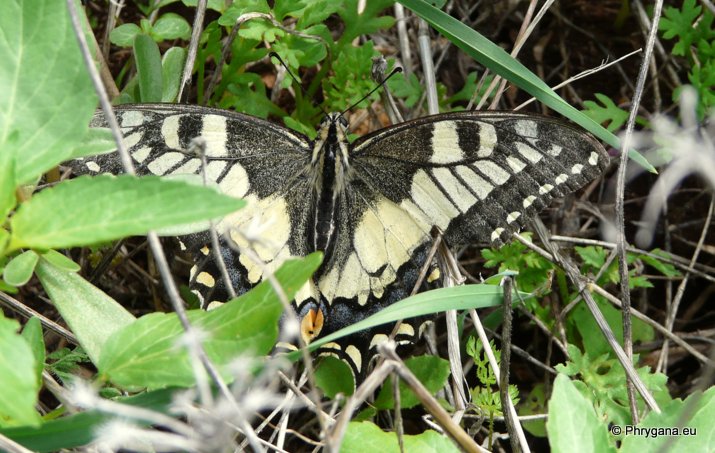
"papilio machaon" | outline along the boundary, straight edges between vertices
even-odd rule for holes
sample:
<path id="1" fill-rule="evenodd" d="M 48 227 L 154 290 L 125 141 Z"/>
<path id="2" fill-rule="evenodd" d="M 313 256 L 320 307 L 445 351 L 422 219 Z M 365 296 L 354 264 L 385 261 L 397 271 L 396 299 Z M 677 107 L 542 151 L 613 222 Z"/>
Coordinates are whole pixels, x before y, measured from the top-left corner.
<path id="1" fill-rule="evenodd" d="M 576 190 L 600 174 L 609 160 L 606 151 L 594 138 L 567 123 L 541 116 L 508 112 L 456 112 L 425 117 L 382 129 L 348 144 L 346 122 L 339 113 L 326 116 L 314 141 L 296 132 L 258 118 L 222 110 L 191 105 L 141 104 L 116 107 L 119 122 L 139 174 L 166 175 L 201 172 L 201 159 L 188 151 L 193 139 L 203 139 L 207 161 L 206 175 L 228 194 L 248 200 L 248 207 L 223 219 L 217 226 L 224 239 L 244 248 L 249 245 L 243 232 L 251 224 L 254 250 L 271 270 L 291 256 L 304 256 L 315 250 L 324 250 L 324 264 L 296 298 L 296 312 L 303 317 L 321 310 L 324 320 L 321 335 L 353 323 L 410 294 L 433 239 L 430 232 L 437 226 L 450 246 L 478 242 L 500 244 L 555 198 Z M 190 283 L 200 290 L 205 305 L 224 293 L 203 233 L 183 239 L 197 257 Z M 262 280 L 262 268 L 245 255 L 224 246 L 222 250 L 235 288 L 242 293 Z M 120 161 L 113 153 L 72 162 L 74 170 L 81 173 L 121 173 Z M 365 372 L 361 352 L 370 347 L 371 338 L 356 338 L 348 345 L 335 345 L 333 352 L 348 361 L 356 373 Z M 93 127 L 106 125 L 101 114 L 94 116 Z M 414 335 L 414 328 L 407 323 L 404 334 Z"/>

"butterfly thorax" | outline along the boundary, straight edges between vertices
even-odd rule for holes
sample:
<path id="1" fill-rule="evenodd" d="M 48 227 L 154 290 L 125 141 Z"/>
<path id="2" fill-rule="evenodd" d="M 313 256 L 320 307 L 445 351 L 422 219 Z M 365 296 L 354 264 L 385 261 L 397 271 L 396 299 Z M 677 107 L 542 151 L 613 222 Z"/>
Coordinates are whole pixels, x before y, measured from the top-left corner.
<path id="1" fill-rule="evenodd" d="M 340 208 L 340 200 L 346 186 L 349 165 L 348 160 L 348 145 L 346 135 L 346 122 L 339 113 L 331 113 L 322 121 L 314 146 L 311 161 L 311 166 L 313 193 L 312 216 L 314 222 L 310 227 L 313 231 L 308 231 L 314 251 L 322 251 L 329 255 L 336 232 L 336 225 L 337 213 Z"/>

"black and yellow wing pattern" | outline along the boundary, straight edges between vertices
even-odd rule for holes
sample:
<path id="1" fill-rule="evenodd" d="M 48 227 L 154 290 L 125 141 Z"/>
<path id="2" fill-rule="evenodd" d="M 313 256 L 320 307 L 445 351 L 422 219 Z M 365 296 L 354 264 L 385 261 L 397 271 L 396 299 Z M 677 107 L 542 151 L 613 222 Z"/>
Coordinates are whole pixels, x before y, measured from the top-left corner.
<path id="1" fill-rule="evenodd" d="M 286 259 L 320 250 L 325 254 L 323 266 L 296 297 L 296 311 L 301 317 L 320 311 L 324 319 L 322 335 L 358 321 L 408 295 L 416 283 L 436 230 L 441 231 L 450 246 L 477 242 L 500 244 L 554 199 L 578 189 L 602 173 L 608 162 L 608 154 L 594 138 L 567 123 L 542 116 L 509 112 L 457 112 L 430 116 L 382 129 L 348 144 L 345 120 L 338 114 L 330 114 L 324 120 L 315 140 L 258 118 L 217 109 L 185 105 L 142 104 L 117 107 L 116 111 L 138 173 L 164 175 L 204 173 L 227 194 L 246 199 L 248 207 L 223 219 L 217 226 L 225 245 L 222 250 L 234 288 L 243 293 L 261 281 L 265 272 L 276 268 Z M 196 257 L 191 279 L 206 303 L 226 297 L 204 234 L 196 233 L 183 239 Z M 356 373 L 364 372 L 362 353 L 385 334 L 372 335 L 344 344 L 328 344 L 323 349 L 348 360 Z M 73 169 L 82 173 L 121 172 L 119 160 L 111 154 L 72 162 Z M 208 162 L 204 170 L 199 156 L 187 151 L 200 142 Z M 405 323 L 402 334 L 415 336 L 414 326 Z M 98 113 L 92 125 L 104 127 L 104 119 Z M 240 253 L 250 247 L 256 254 Z"/>

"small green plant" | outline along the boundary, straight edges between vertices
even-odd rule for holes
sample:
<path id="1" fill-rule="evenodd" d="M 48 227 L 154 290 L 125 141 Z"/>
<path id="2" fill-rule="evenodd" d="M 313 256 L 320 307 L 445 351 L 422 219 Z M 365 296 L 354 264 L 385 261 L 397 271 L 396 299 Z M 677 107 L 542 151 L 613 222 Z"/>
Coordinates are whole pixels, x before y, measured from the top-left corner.
<path id="1" fill-rule="evenodd" d="M 490 365 L 482 344 L 479 340 L 472 336 L 467 341 L 466 348 L 466 352 L 474 361 L 476 378 L 481 385 L 471 389 L 472 401 L 479 409 L 488 415 L 492 420 L 494 416 L 504 415 L 497 386 L 497 379 Z M 518 388 L 514 385 L 509 385 L 509 394 L 513 404 L 517 404 L 519 400 L 518 395 Z M 497 349 L 492 339 L 489 344 L 494 353 L 498 365 L 501 361 L 501 350 Z"/>
<path id="2" fill-rule="evenodd" d="M 595 96 L 598 101 L 584 100 L 584 113 L 585 113 L 600 124 L 605 124 L 607 129 L 612 132 L 620 131 L 624 126 L 629 116 L 629 112 L 618 106 L 607 96 L 596 92 Z M 648 121 L 640 116 L 636 116 L 636 123 L 642 126 L 648 126 Z"/>
<path id="3" fill-rule="evenodd" d="M 486 259 L 485 267 L 498 267 L 500 272 L 511 270 L 517 271 L 516 282 L 519 289 L 539 296 L 524 300 L 525 307 L 535 315 L 547 326 L 554 327 L 555 322 L 551 306 L 544 304 L 541 297 L 551 293 L 553 275 L 556 293 L 549 297 L 559 296 L 563 305 L 578 297 L 576 293 L 568 289 L 563 272 L 547 260 L 518 241 L 514 241 L 498 249 L 482 249 L 482 256 Z M 579 304 L 564 318 L 568 342 L 583 345 L 590 354 L 599 355 L 611 350 L 584 304 Z M 598 246 L 576 246 L 574 249 L 582 261 L 580 268 L 582 274 L 597 277 L 595 283 L 603 287 L 613 286 L 619 282 L 618 263 L 614 260 L 606 267 L 610 251 Z M 627 261 L 629 265 L 629 284 L 631 288 L 652 288 L 652 284 L 644 273 L 647 266 L 668 277 L 676 277 L 681 274 L 673 265 L 649 255 L 627 253 Z M 594 298 L 617 338 L 622 338 L 622 324 L 620 311 L 599 294 L 594 294 Z M 633 319 L 633 341 L 650 341 L 654 335 L 653 328 L 638 319 Z M 668 255 L 655 249 L 651 254 L 660 255 L 667 259 Z"/>
<path id="4" fill-rule="evenodd" d="M 494 417 L 503 415 L 503 410 L 496 376 L 490 364 L 481 341 L 471 335 L 466 342 L 466 353 L 474 360 L 475 372 L 479 385 L 470 390 L 472 403 L 480 413 L 488 417 L 490 437 L 494 430 Z M 518 388 L 514 385 L 509 385 L 508 393 L 511 400 L 514 405 L 518 404 L 519 400 L 518 394 L 519 394 Z M 494 340 L 490 340 L 490 347 L 494 353 L 497 363 L 501 364 L 501 351 L 497 349 L 493 341 Z"/>
<path id="5" fill-rule="evenodd" d="M 673 55 L 684 57 L 690 68 L 688 72 L 688 80 L 698 93 L 698 101 L 697 112 L 699 119 L 703 119 L 706 114 L 715 106 L 715 55 L 715 30 L 712 25 L 714 17 L 711 11 L 694 0 L 684 0 L 680 8 L 672 7 L 665 8 L 664 15 L 659 24 L 660 31 L 665 39 L 674 40 Z M 672 94 L 676 102 L 679 98 L 683 87 L 677 87 Z"/>
<path id="6" fill-rule="evenodd" d="M 566 363 L 556 365 L 556 370 L 578 380 L 572 380 L 573 383 L 586 398 L 590 400 L 600 418 L 609 422 L 621 425 L 628 424 L 631 419 L 625 383 L 625 372 L 616 359 L 606 354 L 595 357 L 583 352 L 573 345 L 568 346 L 569 359 Z M 667 377 L 660 373 L 652 373 L 648 367 L 642 367 L 637 369 L 639 375 L 660 405 L 666 403 L 671 400 L 666 385 Z M 643 400 L 638 399 L 639 410 L 643 410 L 644 406 Z M 637 356 L 633 359 L 637 364 Z"/>

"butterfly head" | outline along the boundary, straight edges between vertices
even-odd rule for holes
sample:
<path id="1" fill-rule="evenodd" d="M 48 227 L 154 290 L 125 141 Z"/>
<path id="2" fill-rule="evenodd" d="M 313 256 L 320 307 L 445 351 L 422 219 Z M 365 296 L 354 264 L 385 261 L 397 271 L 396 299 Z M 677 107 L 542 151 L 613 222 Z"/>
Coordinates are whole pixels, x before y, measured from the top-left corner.
<path id="1" fill-rule="evenodd" d="M 343 161 L 347 166 L 347 145 L 348 123 L 342 113 L 337 112 L 333 112 L 325 115 L 320 124 L 314 146 L 312 162 L 314 166 L 321 161 L 323 156 L 327 154 L 328 159 L 332 161 L 338 159 Z"/>
<path id="2" fill-rule="evenodd" d="M 336 112 L 331 112 L 326 115 L 321 122 L 319 129 L 319 138 L 327 142 L 337 143 L 339 141 L 344 140 L 347 135 L 348 127 L 348 123 L 342 113 Z"/>

